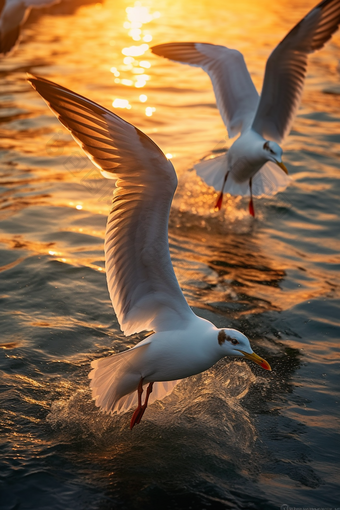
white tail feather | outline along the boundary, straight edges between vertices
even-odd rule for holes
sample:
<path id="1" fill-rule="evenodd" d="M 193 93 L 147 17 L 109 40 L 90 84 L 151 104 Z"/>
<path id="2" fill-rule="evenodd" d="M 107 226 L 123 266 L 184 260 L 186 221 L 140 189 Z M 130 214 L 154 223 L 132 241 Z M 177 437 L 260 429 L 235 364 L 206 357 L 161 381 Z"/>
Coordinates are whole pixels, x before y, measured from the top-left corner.
<path id="1" fill-rule="evenodd" d="M 255 175 L 252 180 L 252 186 L 253 196 L 257 197 L 272 196 L 286 188 L 290 181 L 290 177 L 285 174 L 275 163 L 267 162 Z M 227 170 L 226 153 L 215 158 L 202 161 L 194 166 L 197 174 L 206 184 L 213 187 L 217 191 L 221 191 Z M 227 180 L 224 187 L 224 193 L 228 193 L 235 196 L 250 196 L 249 180 L 238 184 L 234 179 L 232 173 L 229 173 Z"/>
<path id="2" fill-rule="evenodd" d="M 216 191 L 221 191 L 223 183 L 227 170 L 227 154 L 223 154 L 214 158 L 207 159 L 200 162 L 194 166 L 197 174 L 208 186 L 214 187 Z"/>
<path id="3" fill-rule="evenodd" d="M 91 381 L 90 386 L 92 390 L 92 396 L 97 406 L 107 413 L 115 413 L 120 414 L 128 411 L 132 408 L 137 407 L 138 400 L 137 391 L 138 385 L 142 376 L 143 356 L 149 344 L 144 344 L 115 355 L 93 361 L 91 364 L 93 370 L 88 374 Z M 171 393 L 173 389 L 180 380 L 175 381 L 155 382 L 149 400 L 149 405 L 157 400 L 161 400 Z"/>
<path id="4" fill-rule="evenodd" d="M 257 172 L 252 181 L 253 196 L 258 197 L 267 196 L 272 196 L 279 192 L 284 190 L 287 187 L 291 180 L 291 178 L 280 169 L 275 163 L 271 162 L 267 162 L 261 169 L 259 172 Z"/>

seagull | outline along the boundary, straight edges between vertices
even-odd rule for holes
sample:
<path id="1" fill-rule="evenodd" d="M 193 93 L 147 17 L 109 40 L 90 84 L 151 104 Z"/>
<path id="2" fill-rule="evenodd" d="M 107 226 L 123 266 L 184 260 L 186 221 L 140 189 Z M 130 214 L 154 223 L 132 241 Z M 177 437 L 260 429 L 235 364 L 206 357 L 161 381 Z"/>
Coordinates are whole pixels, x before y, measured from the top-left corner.
<path id="1" fill-rule="evenodd" d="M 21 27 L 25 23 L 32 8 L 40 8 L 50 6 L 59 2 L 62 0 L 0 0 L 0 56 L 4 56 L 10 53 L 15 47 L 19 41 Z"/>
<path id="2" fill-rule="evenodd" d="M 306 15 L 286 36 L 273 51 L 267 61 L 261 96 L 259 97 L 246 66 L 243 55 L 237 50 L 213 44 L 188 42 L 159 44 L 150 49 L 155 54 L 182 63 L 202 68 L 209 76 L 212 82 L 218 108 L 230 138 L 240 134 L 227 153 L 214 159 L 208 159 L 195 165 L 196 172 L 206 183 L 220 192 L 215 207 L 216 211 L 221 209 L 224 192 L 234 195 L 250 195 L 249 208 L 250 215 L 255 216 L 253 196 L 270 196 L 286 188 L 289 182 L 288 172 L 282 161 L 282 150 L 279 144 L 289 132 L 301 99 L 309 54 L 323 47 L 337 29 L 340 22 L 340 0 L 323 0 Z"/>
<path id="3" fill-rule="evenodd" d="M 226 328 L 217 329 L 211 322 L 197 316 L 190 308 L 180 288 L 174 272 L 170 256 L 168 240 L 168 225 L 170 208 L 177 185 L 177 177 L 173 166 L 160 149 L 147 135 L 115 114 L 92 101 L 46 79 L 29 75 L 29 81 L 61 122 L 105 177 L 116 180 L 112 209 L 108 217 L 105 238 L 105 262 L 108 289 L 120 327 L 126 336 L 144 331 L 151 333 L 134 347 L 120 353 L 93 361 L 90 374 L 92 394 L 97 406 L 107 413 L 123 413 L 135 407 L 130 424 L 131 429 L 140 422 L 148 404 L 168 396 L 180 380 L 208 369 L 225 356 L 250 359 L 266 370 L 271 370 L 269 363 L 254 353 L 246 336 L 234 329 Z M 142 396 L 145 385 L 146 389 L 144 403 Z"/>

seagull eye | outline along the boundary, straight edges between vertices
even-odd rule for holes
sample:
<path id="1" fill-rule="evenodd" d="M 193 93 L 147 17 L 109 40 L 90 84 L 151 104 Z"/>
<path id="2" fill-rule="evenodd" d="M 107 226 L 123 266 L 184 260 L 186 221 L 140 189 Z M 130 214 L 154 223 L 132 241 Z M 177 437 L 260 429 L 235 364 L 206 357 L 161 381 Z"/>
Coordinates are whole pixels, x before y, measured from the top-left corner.
<path id="1" fill-rule="evenodd" d="M 218 336 L 218 342 L 221 346 L 226 340 L 234 345 L 236 345 L 239 343 L 237 339 L 232 337 L 228 336 L 224 330 L 220 330 Z"/>

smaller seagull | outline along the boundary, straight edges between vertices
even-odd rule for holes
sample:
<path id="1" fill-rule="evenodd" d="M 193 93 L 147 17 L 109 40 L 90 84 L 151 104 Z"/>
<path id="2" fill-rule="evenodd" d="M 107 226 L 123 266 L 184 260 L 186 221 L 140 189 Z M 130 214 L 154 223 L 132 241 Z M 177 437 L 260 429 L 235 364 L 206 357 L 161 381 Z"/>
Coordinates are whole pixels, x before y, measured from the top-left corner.
<path id="1" fill-rule="evenodd" d="M 0 0 L 0 57 L 9 54 L 19 42 L 21 28 L 27 19 L 32 8 L 40 8 L 50 6 L 59 2 L 62 0 Z"/>
<path id="2" fill-rule="evenodd" d="M 227 328 L 218 329 L 210 322 L 195 315 L 188 305 L 176 278 L 171 261 L 168 240 L 168 224 L 170 208 L 177 185 L 177 178 L 172 164 L 154 142 L 142 132 L 115 114 L 93 102 L 59 85 L 42 78 L 30 76 L 29 80 L 31 84 L 105 177 L 116 180 L 112 209 L 108 217 L 105 240 L 105 253 L 107 284 L 114 309 L 122 331 L 127 335 L 147 330 L 152 333 L 132 348 L 118 354 L 93 361 L 90 374 L 92 394 L 97 406 L 107 413 L 122 413 L 135 408 L 130 424 L 131 429 L 140 422 L 148 404 L 162 399 L 172 392 L 179 380 L 206 370 L 223 357 L 230 356 L 252 360 L 266 370 L 271 370 L 270 365 L 253 352 L 248 339 L 239 331 Z M 147 384 L 146 395 L 142 403 L 143 388 Z"/>
<path id="3" fill-rule="evenodd" d="M 190 42 L 161 44 L 151 48 L 153 53 L 171 60 L 199 67 L 206 71 L 212 82 L 218 108 L 231 138 L 241 133 L 240 137 L 234 142 L 227 153 L 214 159 L 205 160 L 195 166 L 197 174 L 209 185 L 220 191 L 215 207 L 217 211 L 221 209 L 224 192 L 234 195 L 250 195 L 249 212 L 254 217 L 253 196 L 270 196 L 285 188 L 289 182 L 288 172 L 282 161 L 282 150 L 279 145 L 289 132 L 301 99 L 309 54 L 323 47 L 337 29 L 340 22 L 340 0 L 323 0 L 296 25 L 279 44 L 271 54 L 267 62 L 261 96 L 259 97 L 246 66 L 243 56 L 239 51 L 212 44 Z"/>

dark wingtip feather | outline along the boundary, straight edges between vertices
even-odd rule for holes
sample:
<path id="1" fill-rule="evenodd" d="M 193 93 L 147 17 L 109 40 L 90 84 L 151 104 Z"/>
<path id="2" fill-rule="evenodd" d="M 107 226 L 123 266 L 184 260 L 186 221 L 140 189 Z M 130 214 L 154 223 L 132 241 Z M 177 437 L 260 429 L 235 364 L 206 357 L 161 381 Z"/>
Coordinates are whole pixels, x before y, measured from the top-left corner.
<path id="1" fill-rule="evenodd" d="M 33 75 L 29 73 L 26 73 L 26 77 L 27 81 L 31 84 L 34 89 L 36 90 L 35 81 L 38 78 Z"/>

